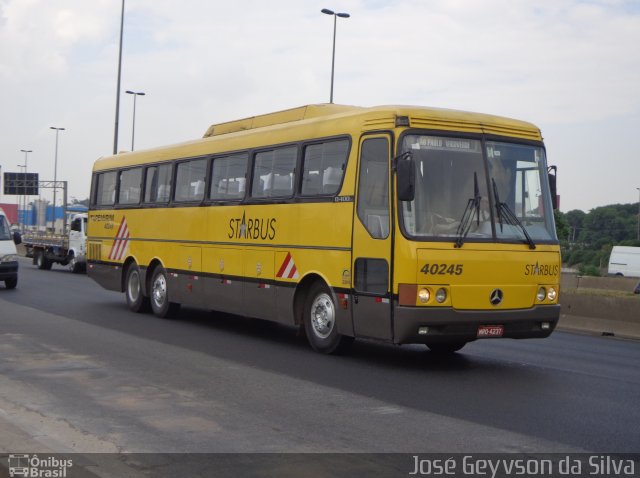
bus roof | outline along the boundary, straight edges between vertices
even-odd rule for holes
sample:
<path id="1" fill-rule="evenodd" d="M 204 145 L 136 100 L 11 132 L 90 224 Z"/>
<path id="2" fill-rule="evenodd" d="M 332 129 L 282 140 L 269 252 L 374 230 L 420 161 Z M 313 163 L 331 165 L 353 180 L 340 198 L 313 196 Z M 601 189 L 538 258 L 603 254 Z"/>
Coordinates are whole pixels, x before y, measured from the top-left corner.
<path id="1" fill-rule="evenodd" d="M 154 161 L 168 160 L 177 157 L 195 156 L 207 153 L 211 147 L 211 143 L 230 139 L 229 150 L 251 148 L 252 144 L 244 145 L 248 134 L 262 132 L 270 134 L 281 133 L 283 142 L 292 141 L 288 136 L 293 126 L 311 125 L 324 126 L 328 132 L 339 120 L 346 121 L 344 131 L 335 131 L 331 134 L 339 134 L 348 131 L 357 131 L 387 130 L 395 128 L 397 118 L 406 117 L 409 127 L 414 128 L 457 132 L 480 133 L 538 141 L 543 140 L 540 131 L 534 124 L 518 120 L 486 114 L 428 107 L 410 106 L 385 106 L 363 107 L 332 104 L 314 104 L 212 125 L 207 130 L 202 138 L 182 143 L 152 149 L 133 152 L 122 152 L 117 155 L 100 158 L 94 165 L 94 169 L 100 170 L 144 163 L 147 158 L 147 153 L 153 153 Z"/>
<path id="2" fill-rule="evenodd" d="M 537 140 L 541 139 L 539 129 L 530 123 L 503 117 L 485 114 L 430 107 L 404 106 L 391 105 L 387 106 L 363 107 L 332 104 L 317 104 L 304 106 L 247 118 L 211 125 L 204 134 L 204 138 L 298 121 L 327 117 L 344 117 L 357 115 L 362 116 L 369 120 L 375 118 L 379 120 L 392 120 L 395 126 L 395 116 L 408 116 L 412 127 L 422 127 L 421 123 L 431 123 L 423 126 L 432 128 L 437 124 L 446 129 L 453 129 L 458 130 L 472 128 L 475 132 L 479 128 L 486 130 L 493 130 L 494 134 L 523 135 L 532 136 Z"/>
<path id="3" fill-rule="evenodd" d="M 272 113 L 265 114 L 242 119 L 221 123 L 211 125 L 204 134 L 204 138 L 241 131 L 308 119 L 332 115 L 345 112 L 351 112 L 355 110 L 363 110 L 359 107 L 333 104 L 320 104 L 316 105 L 308 105 Z"/>

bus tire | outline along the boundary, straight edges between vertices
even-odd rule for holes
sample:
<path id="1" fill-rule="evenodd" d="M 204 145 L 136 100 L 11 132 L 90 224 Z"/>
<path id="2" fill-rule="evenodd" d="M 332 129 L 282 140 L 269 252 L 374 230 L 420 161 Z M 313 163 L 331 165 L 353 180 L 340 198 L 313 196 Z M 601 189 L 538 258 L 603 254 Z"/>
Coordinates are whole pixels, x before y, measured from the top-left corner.
<path id="1" fill-rule="evenodd" d="M 439 354 L 451 354 L 457 352 L 465 346 L 467 342 L 461 341 L 463 342 L 439 343 L 427 344 L 427 346 L 432 353 Z"/>
<path id="2" fill-rule="evenodd" d="M 170 297 L 168 285 L 167 274 L 165 270 L 162 266 L 159 266 L 154 269 L 151 281 L 150 296 L 151 307 L 155 315 L 161 318 L 169 318 L 174 316 L 180 308 L 180 304 L 170 302 Z"/>
<path id="3" fill-rule="evenodd" d="M 39 251 L 35 252 L 36 256 L 35 260 L 37 268 L 41 270 L 50 270 L 52 266 L 52 262 L 46 258 L 46 253 L 41 250 L 37 250 Z"/>
<path id="4" fill-rule="evenodd" d="M 150 310 L 150 302 L 149 298 L 144 296 L 142 292 L 142 281 L 139 267 L 136 263 L 132 263 L 127 269 L 125 279 L 125 291 L 126 301 L 129 309 L 136 313 L 142 313 Z"/>
<path id="5" fill-rule="evenodd" d="M 355 338 L 343 335 L 338 333 L 336 321 L 336 305 L 331 291 L 328 286 L 321 282 L 315 282 L 309 290 L 304 309 L 303 321 L 308 342 L 315 351 L 328 354 L 336 354 L 346 352 Z"/>

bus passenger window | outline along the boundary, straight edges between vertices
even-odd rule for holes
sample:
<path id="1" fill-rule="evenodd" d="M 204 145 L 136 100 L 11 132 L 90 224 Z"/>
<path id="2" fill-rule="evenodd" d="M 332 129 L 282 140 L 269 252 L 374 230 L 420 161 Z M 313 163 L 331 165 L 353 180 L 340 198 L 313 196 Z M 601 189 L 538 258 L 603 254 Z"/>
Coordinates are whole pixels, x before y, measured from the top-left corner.
<path id="1" fill-rule="evenodd" d="M 210 194 L 210 199 L 217 200 L 232 200 L 243 199 L 245 192 L 246 175 L 248 160 L 248 154 L 244 153 L 225 157 L 214 158 L 212 172 L 212 176 Z"/>
<path id="2" fill-rule="evenodd" d="M 254 171 L 251 195 L 256 198 L 287 197 L 293 195 L 293 181 L 297 156 L 297 147 L 293 146 L 257 153 L 255 157 Z"/>
<path id="3" fill-rule="evenodd" d="M 145 187 L 144 203 L 164 203 L 169 202 L 171 186 L 171 164 L 164 164 L 157 166 L 152 166 L 147 168 Z"/>
<path id="4" fill-rule="evenodd" d="M 310 145 L 305 148 L 302 185 L 301 194 L 305 196 L 322 195 L 334 195 L 338 193 L 341 184 L 348 155 L 349 145 L 349 140 L 340 140 L 338 141 L 330 141 L 323 143 Z"/>
<path id="5" fill-rule="evenodd" d="M 175 200 L 182 202 L 190 202 L 201 201 L 204 197 L 204 182 L 206 173 L 207 159 L 198 159 L 179 163 L 177 167 L 176 182 Z"/>
<path id="6" fill-rule="evenodd" d="M 118 196 L 118 204 L 123 204 L 130 205 L 140 203 L 142 171 L 142 168 L 136 168 L 134 169 L 125 170 L 120 172 L 120 184 Z"/>
<path id="7" fill-rule="evenodd" d="M 98 206 L 113 205 L 115 202 L 115 192 L 117 175 L 115 171 L 103 173 L 98 175 L 97 182 L 96 195 L 95 199 Z"/>

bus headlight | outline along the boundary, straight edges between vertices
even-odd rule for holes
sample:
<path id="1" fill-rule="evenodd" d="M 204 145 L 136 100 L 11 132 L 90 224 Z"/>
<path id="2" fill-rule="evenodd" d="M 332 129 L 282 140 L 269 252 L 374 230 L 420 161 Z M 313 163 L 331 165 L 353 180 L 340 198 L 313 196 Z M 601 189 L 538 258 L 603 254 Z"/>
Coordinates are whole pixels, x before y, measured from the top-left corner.
<path id="1" fill-rule="evenodd" d="M 554 301 L 556 300 L 557 296 L 557 291 L 552 287 L 551 287 L 548 292 L 547 295 L 548 300 L 553 302 Z"/>
<path id="2" fill-rule="evenodd" d="M 540 287 L 538 290 L 537 295 L 536 297 L 539 302 L 544 301 L 547 295 L 547 292 L 545 288 L 544 287 Z"/>
<path id="3" fill-rule="evenodd" d="M 436 293 L 435 298 L 438 303 L 444 303 L 447 297 L 447 293 L 445 289 L 443 288 L 441 288 L 436 291 Z"/>
<path id="4" fill-rule="evenodd" d="M 430 297 L 430 293 L 428 289 L 424 288 L 423 288 L 419 290 L 418 294 L 418 298 L 421 303 L 426 303 L 429 301 Z"/>

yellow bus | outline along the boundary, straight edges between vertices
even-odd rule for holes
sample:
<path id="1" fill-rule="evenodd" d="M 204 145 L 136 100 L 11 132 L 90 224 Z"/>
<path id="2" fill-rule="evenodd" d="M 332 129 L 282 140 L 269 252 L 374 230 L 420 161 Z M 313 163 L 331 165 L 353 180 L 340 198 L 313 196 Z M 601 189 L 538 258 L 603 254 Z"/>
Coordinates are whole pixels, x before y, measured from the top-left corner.
<path id="1" fill-rule="evenodd" d="M 105 288 L 124 293 L 130 310 L 140 312 L 150 309 L 159 317 L 171 316 L 182 305 L 275 321 L 303 328 L 312 348 L 326 354 L 345 350 L 355 338 L 377 339 L 397 344 L 418 343 L 442 353 L 453 352 L 479 338 L 540 338 L 550 336 L 559 318 L 560 252 L 554 222 L 555 175 L 549 173 L 540 129 L 528 123 L 489 115 L 423 107 L 387 106 L 365 108 L 322 103 L 210 126 L 202 139 L 156 149 L 122 153 L 94 162 L 88 232 L 88 274 Z"/>

